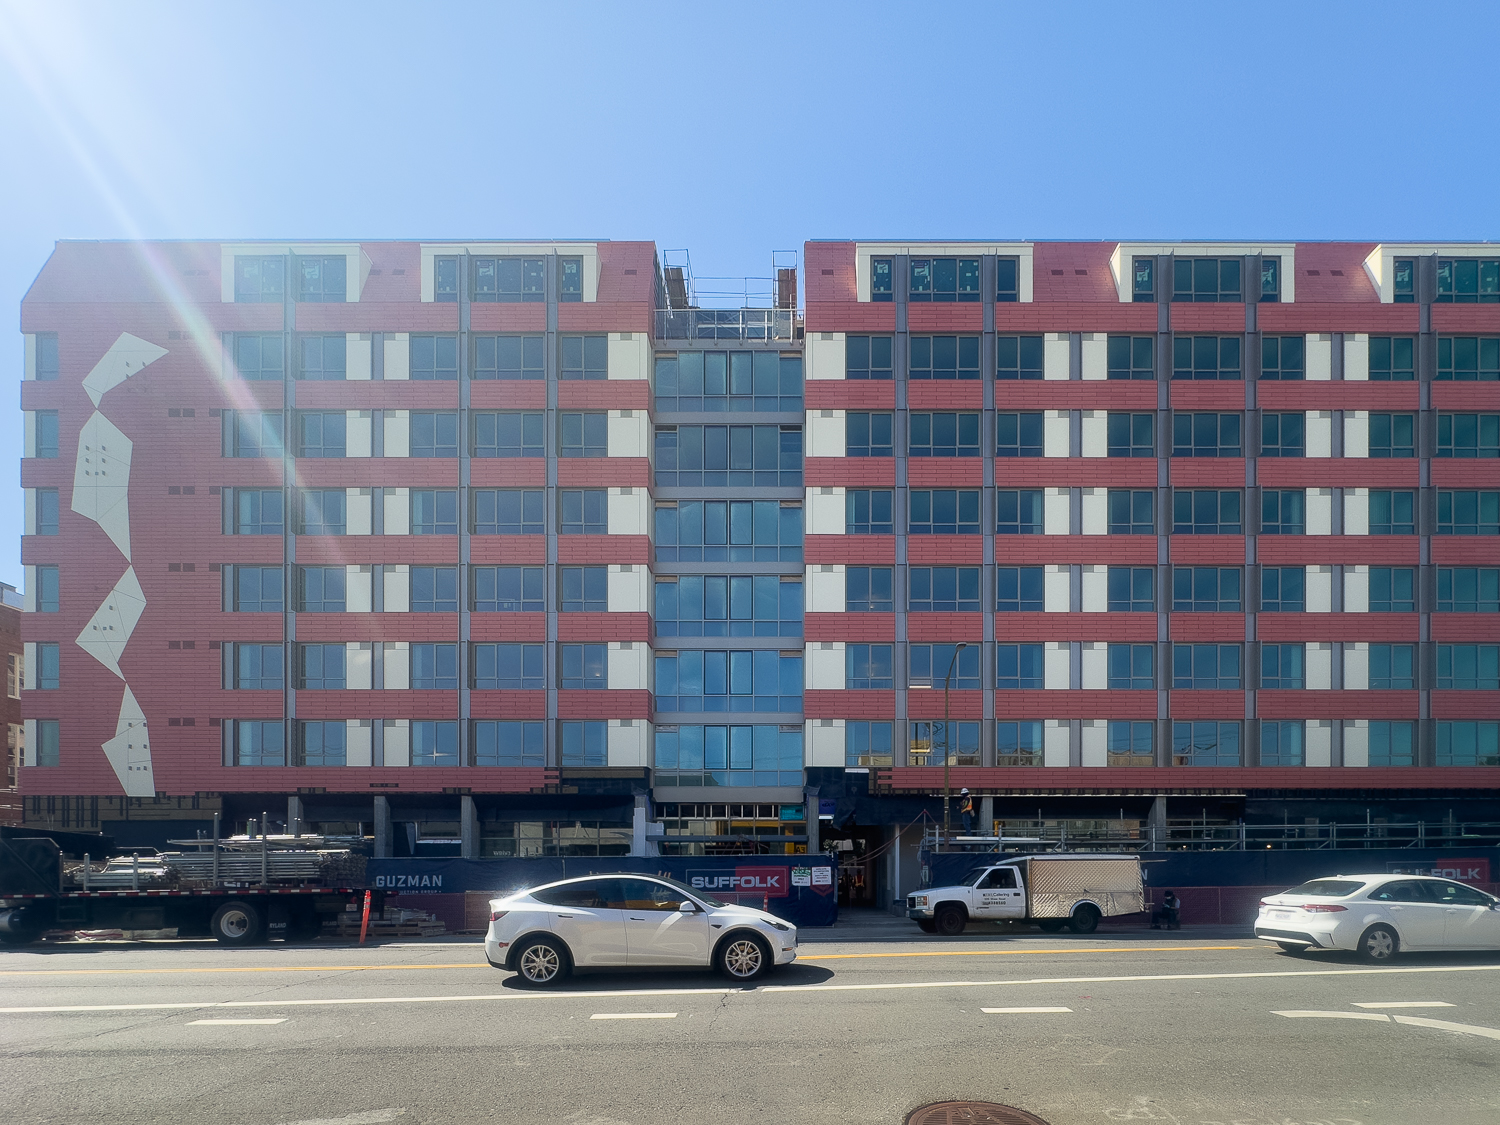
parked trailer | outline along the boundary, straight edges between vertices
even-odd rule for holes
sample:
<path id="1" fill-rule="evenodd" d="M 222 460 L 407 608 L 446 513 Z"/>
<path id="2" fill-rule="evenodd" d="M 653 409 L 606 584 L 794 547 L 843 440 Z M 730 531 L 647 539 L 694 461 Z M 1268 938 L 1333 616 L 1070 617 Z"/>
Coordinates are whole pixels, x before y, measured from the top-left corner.
<path id="1" fill-rule="evenodd" d="M 922 889 L 908 896 L 908 915 L 925 933 L 960 934 L 969 921 L 1016 921 L 1033 923 L 1052 933 L 1067 926 L 1075 933 L 1092 933 L 1101 918 L 1136 913 L 1144 910 L 1144 891 L 1139 858 L 1133 855 L 1066 855 L 1022 856 L 979 864 L 956 885 Z"/>

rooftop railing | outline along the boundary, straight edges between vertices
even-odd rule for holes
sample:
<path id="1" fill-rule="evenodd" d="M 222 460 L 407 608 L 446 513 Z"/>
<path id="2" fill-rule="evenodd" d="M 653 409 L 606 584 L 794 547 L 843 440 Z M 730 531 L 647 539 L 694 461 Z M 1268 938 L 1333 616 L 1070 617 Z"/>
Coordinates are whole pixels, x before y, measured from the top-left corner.
<path id="1" fill-rule="evenodd" d="M 676 339 L 732 340 L 791 340 L 801 338 L 802 322 L 799 312 L 788 309 L 701 309 L 656 310 L 656 336 L 657 340 Z"/>

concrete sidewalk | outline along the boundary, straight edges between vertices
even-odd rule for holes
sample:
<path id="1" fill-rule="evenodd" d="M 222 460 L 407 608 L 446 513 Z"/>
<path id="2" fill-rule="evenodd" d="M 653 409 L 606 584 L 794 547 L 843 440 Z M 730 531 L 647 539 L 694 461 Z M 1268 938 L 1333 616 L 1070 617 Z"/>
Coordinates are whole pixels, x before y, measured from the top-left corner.
<path id="1" fill-rule="evenodd" d="M 959 937 L 943 937 L 925 934 L 908 918 L 876 909 L 840 908 L 838 921 L 832 927 L 804 927 L 799 929 L 799 944 L 842 942 L 883 942 L 992 940 L 998 937 L 1053 937 L 1065 939 L 1074 937 L 1067 929 L 1057 934 L 1046 934 L 1034 925 L 998 922 L 971 922 Z M 1152 930 L 1146 922 L 1106 923 L 1100 925 L 1094 937 L 1159 943 L 1254 940 L 1253 925 L 1185 925 L 1179 931 Z"/>

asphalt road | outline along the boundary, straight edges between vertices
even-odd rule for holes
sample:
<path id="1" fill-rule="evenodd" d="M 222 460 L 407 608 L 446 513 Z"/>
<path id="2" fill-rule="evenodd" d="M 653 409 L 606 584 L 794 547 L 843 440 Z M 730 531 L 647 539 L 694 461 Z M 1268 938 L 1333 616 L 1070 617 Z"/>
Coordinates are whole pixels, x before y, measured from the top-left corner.
<path id="1" fill-rule="evenodd" d="M 1191 930 L 1081 938 L 1033 934 L 804 943 L 800 963 L 745 991 L 704 972 L 664 972 L 583 976 L 558 992 L 526 992 L 484 963 L 480 945 L 466 941 L 362 947 L 276 944 L 237 952 L 202 943 L 93 944 L 0 952 L 0 1084 L 7 1123 L 232 1122 L 239 1125 L 489 1122 L 649 1125 L 661 1122 L 896 1125 L 915 1106 L 947 1099 L 980 1099 L 1021 1107 L 1056 1125 L 1137 1122 L 1238 1125 L 1494 1125 L 1500 1114 L 1500 955 L 1417 956 L 1377 970 L 1340 957 L 1295 958 L 1247 939 Z"/>

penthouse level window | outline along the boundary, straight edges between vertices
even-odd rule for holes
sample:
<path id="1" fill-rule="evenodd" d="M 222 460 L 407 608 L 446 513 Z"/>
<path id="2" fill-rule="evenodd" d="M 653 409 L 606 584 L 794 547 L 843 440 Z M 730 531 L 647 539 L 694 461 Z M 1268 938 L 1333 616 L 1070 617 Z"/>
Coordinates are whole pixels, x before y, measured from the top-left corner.
<path id="1" fill-rule="evenodd" d="M 1415 268 L 1415 261 L 1410 259 L 1397 259 L 1393 264 L 1393 303 L 1416 303 Z"/>
<path id="2" fill-rule="evenodd" d="M 1238 303 L 1244 300 L 1242 280 L 1243 262 L 1242 258 L 1175 258 L 1173 262 L 1173 303 Z"/>
<path id="3" fill-rule="evenodd" d="M 545 258 L 506 257 L 502 258 L 475 258 L 472 265 L 473 277 L 472 299 L 476 302 L 499 303 L 546 303 Z"/>
<path id="4" fill-rule="evenodd" d="M 298 280 L 298 301 L 306 303 L 344 303 L 347 299 L 346 277 L 347 273 L 347 260 L 344 255 L 312 257 L 298 255 L 293 258 L 296 267 Z"/>
<path id="5" fill-rule="evenodd" d="M 279 255 L 273 256 L 236 256 L 234 260 L 234 280 L 235 302 L 240 303 L 281 303 L 285 297 L 285 258 Z"/>
<path id="6" fill-rule="evenodd" d="M 1437 268 L 1437 291 L 1435 300 L 1440 303 L 1500 303 L 1500 259 L 1440 259 Z"/>
<path id="7" fill-rule="evenodd" d="M 978 258 L 914 258 L 909 259 L 910 285 L 908 299 L 912 302 L 955 303 L 976 303 L 981 300 L 980 263 Z"/>
<path id="8" fill-rule="evenodd" d="M 801 357 L 769 351 L 700 352 L 693 351 L 655 357 L 656 408 L 661 411 L 706 412 L 721 413 L 745 411 L 798 411 L 802 410 L 803 372 Z"/>
<path id="9" fill-rule="evenodd" d="M 458 302 L 459 276 L 459 259 L 452 257 L 436 258 L 434 262 L 434 301 L 440 303 L 454 303 Z"/>
<path id="10" fill-rule="evenodd" d="M 1135 257 L 1132 264 L 1132 300 L 1136 303 L 1156 303 L 1155 278 L 1156 259 L 1152 257 Z"/>
<path id="11" fill-rule="evenodd" d="M 891 303 L 894 299 L 893 268 L 893 260 L 888 258 L 871 259 L 871 302 Z"/>

